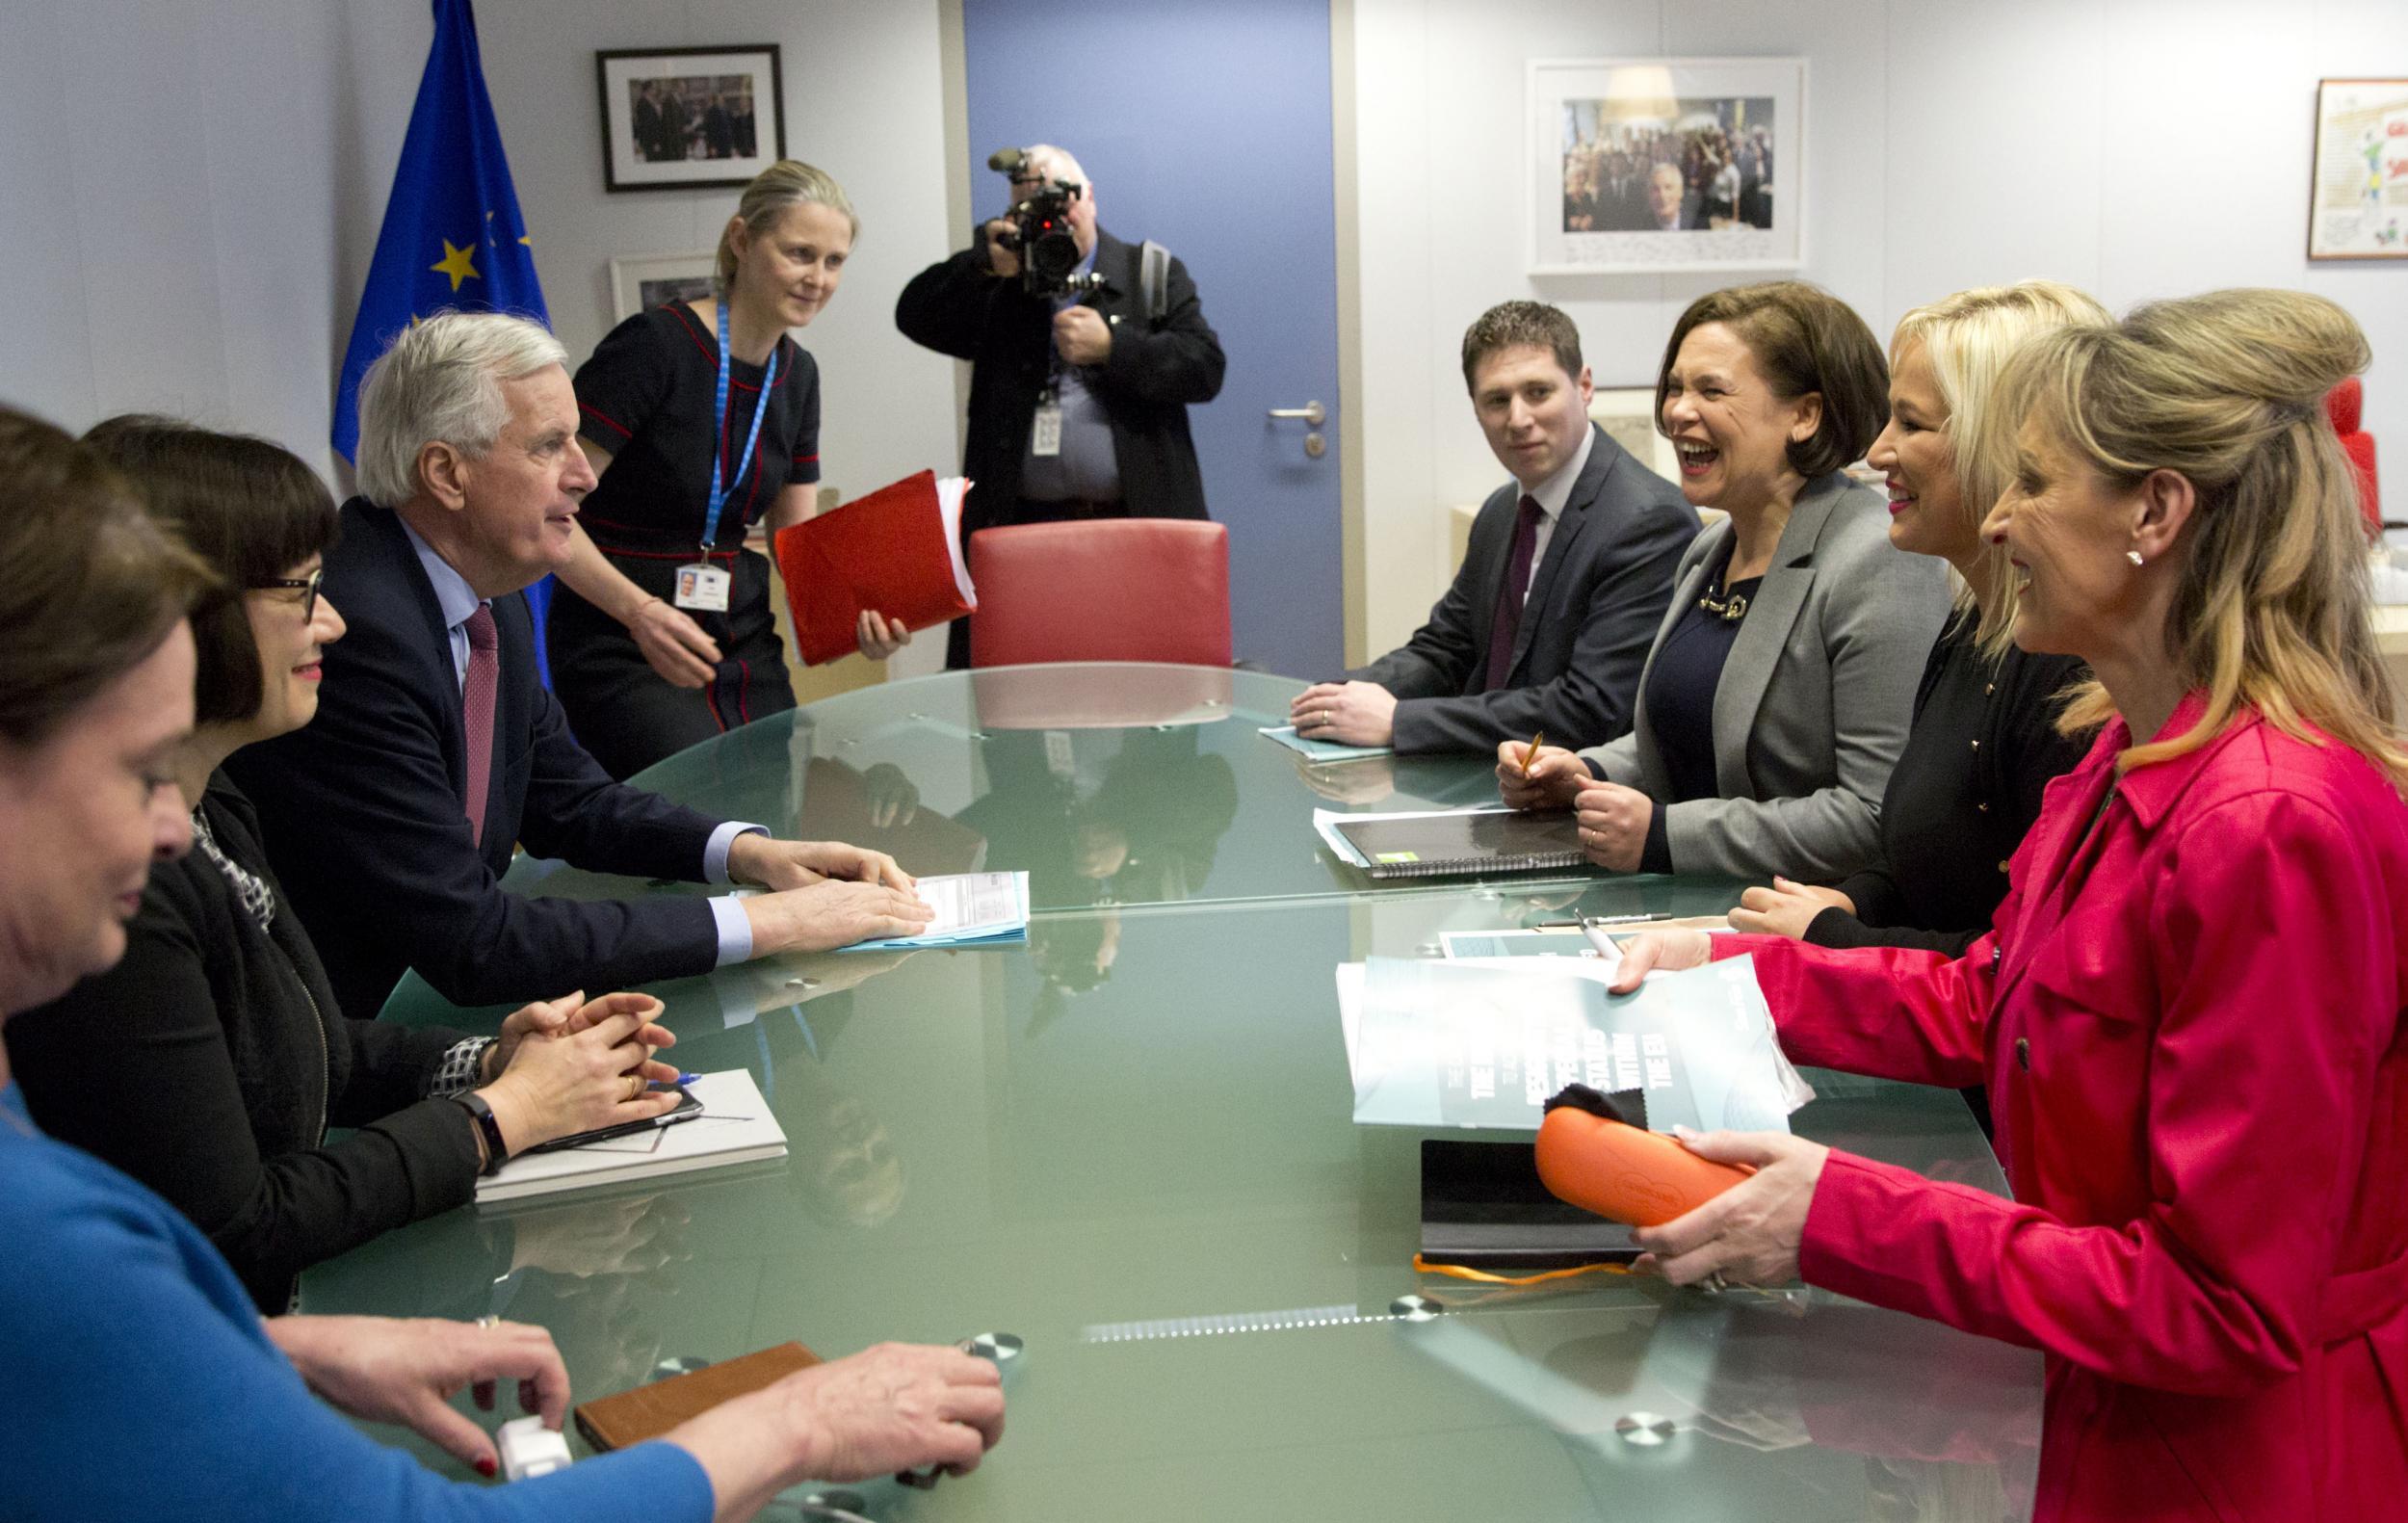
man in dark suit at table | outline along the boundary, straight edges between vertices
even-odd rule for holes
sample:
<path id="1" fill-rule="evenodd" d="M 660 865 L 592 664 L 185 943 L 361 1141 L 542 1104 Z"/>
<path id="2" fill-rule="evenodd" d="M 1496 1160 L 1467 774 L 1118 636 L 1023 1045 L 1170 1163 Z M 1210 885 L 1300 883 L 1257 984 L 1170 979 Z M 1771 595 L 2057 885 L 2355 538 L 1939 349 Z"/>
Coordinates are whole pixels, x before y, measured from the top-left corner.
<path id="1" fill-rule="evenodd" d="M 1514 479 L 1487 498 L 1473 525 L 1464 563 L 1425 625 L 1401 647 L 1337 682 L 1315 684 L 1292 701 L 1291 721 L 1304 737 L 1359 746 L 1393 746 L 1400 754 L 1453 750 L 1492 753 L 1501 741 L 1620 735 L 1632 726 L 1634 691 L 1671 593 L 1675 568 L 1701 523 L 1679 490 L 1644 467 L 1587 419 L 1592 385 L 1572 320 L 1552 305 L 1518 300 L 1490 308 L 1466 330 L 1462 369 L 1490 449 Z"/>
<path id="2" fill-rule="evenodd" d="M 360 386 L 359 496 L 343 507 L 341 538 L 326 558 L 322 590 L 350 626 L 323 654 L 324 697 L 310 726 L 241 752 L 227 768 L 257 807 L 274 867 L 324 960 L 346 1015 L 373 1016 L 404 968 L 415 966 L 444 997 L 464 1005 L 528 1000 L 694 974 L 783 949 L 816 950 L 924 929 L 928 916 L 892 858 L 841 844 L 775 841 L 758 827 L 717 820 L 612 780 L 575 741 L 534 666 L 531 617 L 520 591 L 566 559 L 574 512 L 595 479 L 576 442 L 579 413 L 560 344 L 537 324 L 496 314 L 445 313 L 415 325 L 371 368 Z M 772 891 L 745 899 L 656 896 L 617 902 L 521 897 L 499 885 L 516 844 L 584 868 L 648 878 L 754 884 Z"/>

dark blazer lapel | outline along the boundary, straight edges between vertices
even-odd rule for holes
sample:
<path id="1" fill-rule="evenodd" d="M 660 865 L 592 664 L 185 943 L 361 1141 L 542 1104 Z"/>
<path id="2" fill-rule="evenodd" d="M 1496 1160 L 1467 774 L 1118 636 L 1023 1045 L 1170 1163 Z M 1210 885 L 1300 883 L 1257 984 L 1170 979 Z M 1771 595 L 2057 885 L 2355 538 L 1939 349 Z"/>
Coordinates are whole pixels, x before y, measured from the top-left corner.
<path id="1" fill-rule="evenodd" d="M 1544 621 L 1551 586 L 1588 525 L 1589 513 L 1616 462 L 1618 448 L 1591 422 L 1592 442 L 1588 458 L 1552 531 L 1546 551 L 1531 573 L 1507 677 L 1527 660 L 1537 629 Z M 1515 490 L 1517 514 L 1520 492 Z"/>
<path id="2" fill-rule="evenodd" d="M 1724 798 L 1755 799 L 1747 770 L 1746 746 L 1767 690 L 1814 583 L 1813 550 L 1847 481 L 1839 475 L 1796 501 L 1777 544 L 1772 563 L 1732 645 L 1712 709 L 1717 789 Z"/>

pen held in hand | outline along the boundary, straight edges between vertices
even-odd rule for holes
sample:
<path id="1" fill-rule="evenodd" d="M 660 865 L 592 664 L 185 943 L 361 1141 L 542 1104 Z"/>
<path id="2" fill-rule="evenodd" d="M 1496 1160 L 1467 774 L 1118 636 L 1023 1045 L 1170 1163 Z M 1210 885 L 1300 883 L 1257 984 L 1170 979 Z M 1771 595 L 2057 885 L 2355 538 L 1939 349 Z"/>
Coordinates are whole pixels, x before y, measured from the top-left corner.
<path id="1" fill-rule="evenodd" d="M 1531 776 L 1531 767 L 1538 749 L 1543 743 L 1543 729 L 1534 734 L 1532 740 L 1528 744 L 1521 765 L 1521 774 L 1526 780 Z"/>

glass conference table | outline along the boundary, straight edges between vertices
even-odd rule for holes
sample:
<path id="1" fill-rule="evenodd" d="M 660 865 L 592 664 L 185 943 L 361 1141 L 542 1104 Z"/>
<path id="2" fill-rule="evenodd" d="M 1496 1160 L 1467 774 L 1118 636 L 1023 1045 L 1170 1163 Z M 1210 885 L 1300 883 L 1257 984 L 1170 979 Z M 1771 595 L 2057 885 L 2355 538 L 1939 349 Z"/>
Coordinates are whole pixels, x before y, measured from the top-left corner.
<path id="1" fill-rule="evenodd" d="M 1086 667 L 948 674 L 841 696 L 673 757 L 642 779 L 668 794 L 784 831 L 877 843 L 919 872 L 1028 867 L 1038 907 L 1027 945 L 984 951 L 797 955 L 657 986 L 688 1069 L 748 1068 L 790 1138 L 789 1159 L 512 1209 L 465 1209 L 391 1235 L 306 1276 L 304 1309 L 524 1319 L 551 1328 L 582 1398 L 791 1338 L 832 1355 L 875 1342 L 1012 1334 L 1008 1437 L 982 1471 L 917 1492 L 885 1481 L 803 1494 L 883 1519 L 1785 1519 L 1993 1520 L 2027 1516 L 2041 1394 L 2038 1356 L 1800 1287 L 1713 1295 L 1615 1275 L 1513 1289 L 1417 1274 L 1420 1131 L 1355 1126 L 1332 967 L 1367 956 L 1424 956 L 1446 931 L 1504 928 L 1582 912 L 1715 912 L 1735 900 L 1734 882 L 1590 874 L 1375 887 L 1319 845 L 1312 808 L 1406 808 L 1494 800 L 1488 766 L 1474 759 L 1307 767 L 1255 729 L 1281 722 L 1294 680 L 1178 668 Z M 1802 1135 L 1999 1192 L 1998 1168 L 1956 1094 L 1808 1070 L 1820 1097 L 1793 1118 Z M 520 862 L 513 887 L 578 894 L 684 891 Z M 486 1027 L 499 1013 L 453 1011 L 413 978 L 397 990 L 385 1018 Z"/>

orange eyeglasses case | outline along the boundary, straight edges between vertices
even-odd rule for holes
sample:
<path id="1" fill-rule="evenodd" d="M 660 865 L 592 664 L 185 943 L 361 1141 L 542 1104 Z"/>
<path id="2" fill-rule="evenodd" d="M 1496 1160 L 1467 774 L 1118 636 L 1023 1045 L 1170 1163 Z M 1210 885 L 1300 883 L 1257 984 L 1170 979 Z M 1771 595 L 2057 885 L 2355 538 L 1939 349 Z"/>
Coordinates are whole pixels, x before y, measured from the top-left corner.
<path id="1" fill-rule="evenodd" d="M 1588 1086 L 1571 1085 L 1547 1101 L 1535 1146 L 1537 1170 L 1547 1189 L 1559 1198 L 1609 1219 L 1638 1226 L 1658 1225 L 1687 1213 L 1749 1176 L 1753 1169 L 1701 1159 L 1673 1139 L 1646 1130 L 1643 1103 L 1635 1090 L 1609 1097 Z"/>

